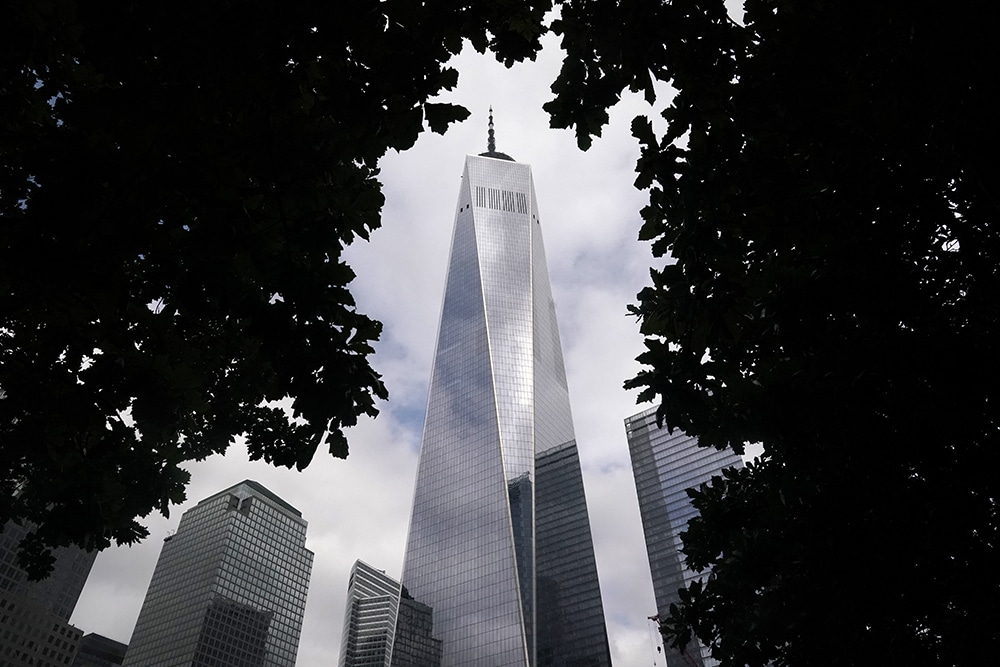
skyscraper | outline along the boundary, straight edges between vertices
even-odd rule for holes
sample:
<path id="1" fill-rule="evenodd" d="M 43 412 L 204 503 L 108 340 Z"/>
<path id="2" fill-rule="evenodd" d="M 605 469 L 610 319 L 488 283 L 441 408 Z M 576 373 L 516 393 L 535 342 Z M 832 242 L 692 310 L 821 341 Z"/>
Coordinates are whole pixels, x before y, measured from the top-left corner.
<path id="1" fill-rule="evenodd" d="M 183 514 L 177 533 L 165 539 L 123 664 L 127 666 L 197 665 L 201 667 L 294 667 L 314 553 L 305 548 L 306 522 L 299 511 L 255 481 L 246 480 L 204 500 Z"/>
<path id="2" fill-rule="evenodd" d="M 370 666 L 389 667 L 392 653 L 392 646 L 400 595 L 400 583 L 391 577 L 358 559 L 353 566 L 350 574 L 339 663 L 341 667 L 353 667 Z"/>
<path id="3" fill-rule="evenodd" d="M 62 547 L 55 549 L 53 570 L 46 579 L 36 582 L 29 581 L 26 573 L 16 565 L 17 547 L 32 528 L 31 524 L 19 525 L 11 521 L 6 524 L 0 534 L 0 664 L 31 664 L 41 667 L 52 665 L 65 666 L 74 657 L 82 632 L 68 623 L 73 612 L 97 555 L 96 551 L 87 552 L 77 547 Z"/>
<path id="4" fill-rule="evenodd" d="M 496 151 L 491 116 L 488 152 L 467 157 L 458 199 L 449 269 L 429 393 L 402 582 L 415 599 L 433 608 L 435 635 L 442 639 L 443 665 L 609 665 L 610 658 L 591 535 L 570 410 L 565 372 L 530 167 Z"/>
<path id="5" fill-rule="evenodd" d="M 412 599 L 400 583 L 380 570 L 358 560 L 353 566 L 350 574 L 339 665 L 343 667 L 437 667 L 440 663 L 440 640 L 434 639 L 432 612 L 430 608 Z"/>
<path id="6" fill-rule="evenodd" d="M 680 535 L 686 528 L 689 520 L 697 513 L 686 493 L 687 489 L 699 486 L 729 467 L 743 467 L 742 459 L 731 451 L 698 446 L 697 439 L 679 432 L 657 427 L 655 406 L 626 419 L 625 423 L 655 595 L 658 616 L 665 618 L 669 613 L 669 606 L 679 601 L 678 590 L 703 575 L 685 567 Z M 707 667 L 718 664 L 695 637 L 683 654 L 668 646 L 664 647 L 668 667 Z"/>

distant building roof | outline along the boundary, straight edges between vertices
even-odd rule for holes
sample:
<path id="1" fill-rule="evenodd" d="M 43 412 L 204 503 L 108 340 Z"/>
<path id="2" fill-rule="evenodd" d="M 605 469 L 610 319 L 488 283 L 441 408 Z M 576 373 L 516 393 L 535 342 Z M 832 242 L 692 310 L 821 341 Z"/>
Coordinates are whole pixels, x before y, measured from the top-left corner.
<path id="1" fill-rule="evenodd" d="M 247 479 L 224 490 L 200 502 L 205 502 L 210 499 L 232 491 L 242 485 L 246 485 L 261 495 L 271 500 L 286 510 L 298 517 L 302 517 L 301 512 L 258 482 Z"/>

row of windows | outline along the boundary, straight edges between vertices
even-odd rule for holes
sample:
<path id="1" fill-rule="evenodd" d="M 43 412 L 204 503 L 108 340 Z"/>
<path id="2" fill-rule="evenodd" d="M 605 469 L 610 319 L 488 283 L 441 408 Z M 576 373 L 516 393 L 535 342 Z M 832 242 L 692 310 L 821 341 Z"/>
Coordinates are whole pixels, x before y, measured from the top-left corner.
<path id="1" fill-rule="evenodd" d="M 475 193 L 477 207 L 485 207 L 508 212 L 513 212 L 526 215 L 529 211 L 527 196 L 524 192 L 516 192 L 492 187 L 476 186 Z"/>
<path id="2" fill-rule="evenodd" d="M 7 665 L 18 664 L 31 665 L 35 667 L 59 667 L 63 665 L 69 665 L 71 660 L 71 655 L 64 655 L 55 653 L 49 654 L 46 648 L 46 653 L 44 654 L 30 650 L 24 650 L 11 646 L 5 646 L 3 649 L 3 660 L 0 660 L 0 664 Z"/>

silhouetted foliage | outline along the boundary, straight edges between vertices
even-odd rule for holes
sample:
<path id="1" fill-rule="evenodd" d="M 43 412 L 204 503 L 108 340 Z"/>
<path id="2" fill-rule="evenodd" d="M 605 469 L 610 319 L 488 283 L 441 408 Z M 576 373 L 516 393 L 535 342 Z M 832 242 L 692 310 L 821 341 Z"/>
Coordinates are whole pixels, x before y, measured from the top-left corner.
<path id="1" fill-rule="evenodd" d="M 355 274 L 341 258 L 343 247 L 379 227 L 382 198 L 376 162 L 388 149 L 407 149 L 426 125 L 438 132 L 469 114 L 460 107 L 426 101 L 456 83 L 457 72 L 442 65 L 469 40 L 480 51 L 490 48 L 507 63 L 535 56 L 548 2 L 470 1 L 421 3 L 377 0 L 170 4 L 124 1 L 27 0 L 5 3 L 0 11 L 0 488 L 0 520 L 29 520 L 41 526 L 21 551 L 36 575 L 46 570 L 46 548 L 71 542 L 90 548 L 133 542 L 147 533 L 135 519 L 183 500 L 188 476 L 181 464 L 225 451 L 235 435 L 246 434 L 250 457 L 302 470 L 324 438 L 334 456 L 348 455 L 344 431 L 388 393 L 367 359 L 382 326 L 356 310 L 347 286 Z M 287 398 L 294 420 L 276 403 Z"/>
<path id="2" fill-rule="evenodd" d="M 993 618 L 1000 595 L 997 473 L 1000 456 L 998 287 L 1000 258 L 996 101 L 1000 96 L 996 10 L 984 3 L 746 1 L 745 27 L 729 18 L 722 1 L 568 1 L 556 27 L 569 54 L 548 109 L 556 126 L 575 126 L 583 148 L 606 120 L 605 111 L 626 87 L 655 98 L 652 80 L 670 83 L 679 92 L 664 111 L 667 133 L 657 137 L 648 118 L 637 118 L 632 128 L 642 147 L 637 184 L 651 191 L 641 233 L 661 258 L 634 310 L 647 337 L 643 371 L 627 385 L 643 389 L 642 399 L 662 398 L 661 419 L 700 438 L 701 445 L 742 450 L 745 443 L 762 442 L 766 452 L 758 461 L 693 495 L 701 514 L 684 537 L 689 565 L 714 568 L 705 583 L 689 587 L 666 627 L 668 637 L 684 644 L 696 633 L 725 665 L 895 664 L 904 665 L 978 665 L 1000 656 L 1000 633 Z"/>

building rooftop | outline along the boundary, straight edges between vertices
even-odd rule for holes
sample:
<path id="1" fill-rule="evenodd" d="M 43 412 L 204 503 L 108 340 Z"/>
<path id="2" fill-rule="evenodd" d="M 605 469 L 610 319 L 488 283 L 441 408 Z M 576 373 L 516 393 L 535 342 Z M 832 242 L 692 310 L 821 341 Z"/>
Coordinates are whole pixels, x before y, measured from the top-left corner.
<path id="1" fill-rule="evenodd" d="M 205 502 L 210 499 L 232 491 L 240 486 L 245 485 L 261 495 L 271 500 L 287 511 L 296 516 L 302 518 L 302 513 L 287 502 L 259 483 L 253 480 L 247 479 L 216 494 L 200 502 Z"/>

